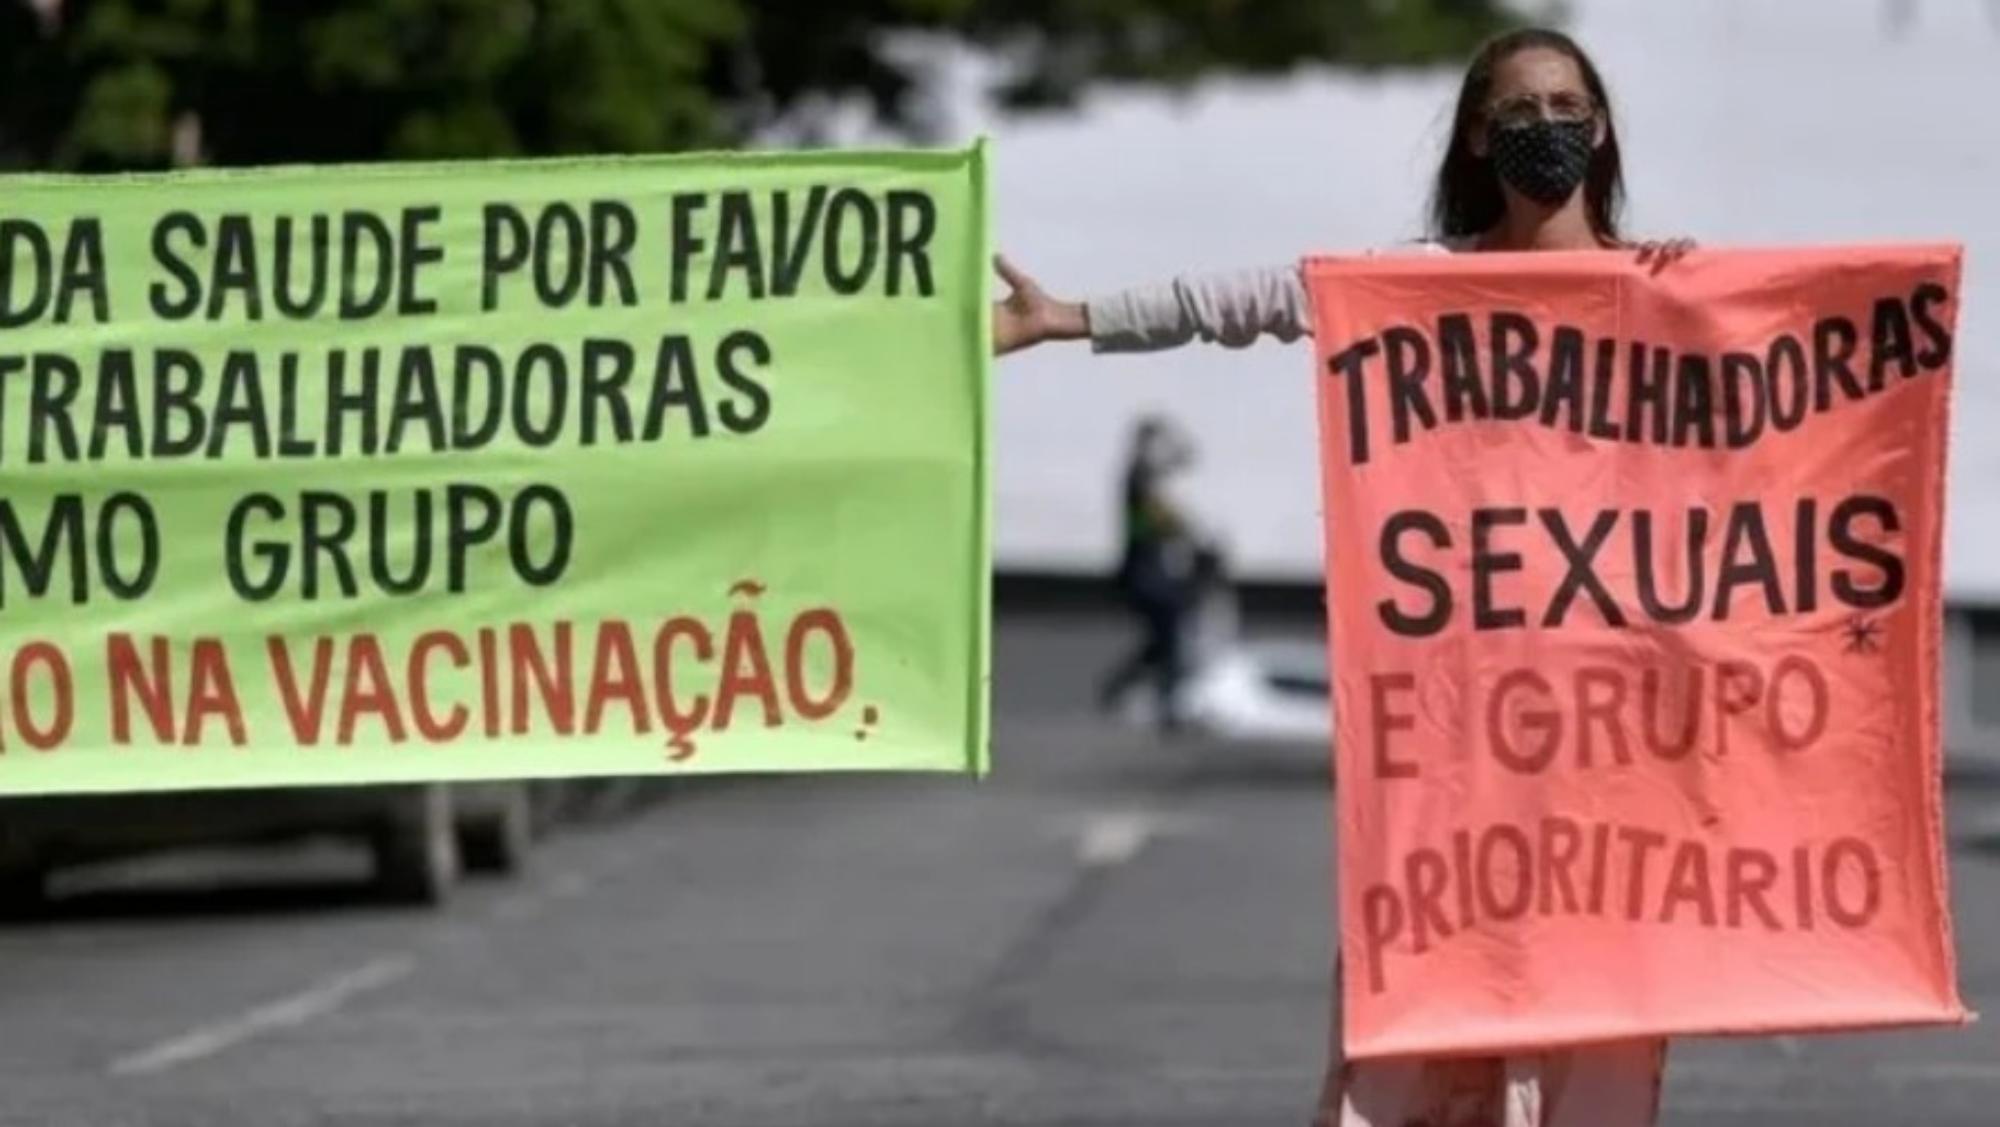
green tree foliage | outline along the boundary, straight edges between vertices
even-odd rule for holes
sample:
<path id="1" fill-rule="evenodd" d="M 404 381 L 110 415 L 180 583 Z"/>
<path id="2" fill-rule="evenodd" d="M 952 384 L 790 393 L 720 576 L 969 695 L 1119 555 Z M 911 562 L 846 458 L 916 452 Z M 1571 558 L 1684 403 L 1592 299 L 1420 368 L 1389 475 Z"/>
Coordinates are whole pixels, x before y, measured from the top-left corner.
<path id="1" fill-rule="evenodd" d="M 1274 73 L 1312 62 L 1383 68 L 1455 59 L 1507 19 L 1498 0 L 63 0 L 57 19 L 45 19 L 32 0 L 0 0 L 0 164 L 95 169 L 159 167 L 190 150 L 219 164 L 660 150 L 732 144 L 761 128 L 858 101 L 891 126 L 912 127 L 919 118 L 926 67 L 922 52 L 905 49 L 912 34 L 970 44 L 1003 61 L 1002 99 L 1015 106 L 1066 105 L 1096 80 L 1183 83 L 1214 73 Z"/>

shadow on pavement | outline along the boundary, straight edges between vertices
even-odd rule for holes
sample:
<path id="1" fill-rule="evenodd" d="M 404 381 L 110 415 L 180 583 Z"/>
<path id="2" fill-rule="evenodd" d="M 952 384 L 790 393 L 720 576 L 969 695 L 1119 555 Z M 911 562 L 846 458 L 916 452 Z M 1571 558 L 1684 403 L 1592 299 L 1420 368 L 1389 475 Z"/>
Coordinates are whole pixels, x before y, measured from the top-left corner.
<path id="1" fill-rule="evenodd" d="M 386 910 L 398 907 L 386 901 L 368 878 L 339 880 L 323 878 L 260 880 L 252 882 L 161 882 L 140 886 L 55 894 L 40 903 L 18 906 L 0 925 L 0 929 L 15 930 L 93 922 L 184 920 L 302 916 L 365 909 Z"/>

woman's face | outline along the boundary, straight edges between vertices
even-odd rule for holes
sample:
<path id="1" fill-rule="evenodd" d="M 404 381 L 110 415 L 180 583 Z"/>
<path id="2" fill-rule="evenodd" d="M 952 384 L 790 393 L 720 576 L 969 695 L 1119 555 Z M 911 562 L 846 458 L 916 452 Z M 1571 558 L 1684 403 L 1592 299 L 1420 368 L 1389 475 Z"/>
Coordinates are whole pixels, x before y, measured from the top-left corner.
<path id="1" fill-rule="evenodd" d="M 1485 158 L 1489 151 L 1488 129 L 1495 124 L 1513 124 L 1546 118 L 1580 120 L 1587 117 L 1595 121 L 1593 145 L 1603 144 L 1606 124 L 1575 60 L 1565 53 L 1548 48 L 1536 47 L 1516 51 L 1499 61 L 1494 68 L 1492 86 L 1485 105 L 1481 107 L 1482 119 L 1469 140 L 1475 155 Z"/>

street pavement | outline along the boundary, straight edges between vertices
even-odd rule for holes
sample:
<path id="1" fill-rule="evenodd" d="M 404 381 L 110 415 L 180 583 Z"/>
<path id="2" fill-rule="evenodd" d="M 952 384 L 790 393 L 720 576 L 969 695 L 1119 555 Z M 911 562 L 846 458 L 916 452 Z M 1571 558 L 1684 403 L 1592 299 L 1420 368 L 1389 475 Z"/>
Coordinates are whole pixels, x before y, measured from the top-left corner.
<path id="1" fill-rule="evenodd" d="M 0 929 L 0 1124 L 177 1127 L 344 1125 L 835 1127 L 1305 1125 L 1325 1059 L 1331 955 L 1329 795 L 1321 751 L 1158 745 L 1090 714 L 1090 678 L 1122 638 L 1103 621 L 1003 615 L 997 652 L 997 772 L 984 782 L 876 777 L 720 780 L 672 786 L 660 800 L 571 828 L 548 842 L 520 881 L 471 884 L 442 911 L 387 909 L 366 896 L 363 857 L 330 847 L 162 858 L 74 874 L 50 918 Z M 1676 1048 L 1669 1071 L 1669 1124 L 2000 1123 L 2000 1034 L 1979 1025 L 1945 1032 L 1707 1042 Z M 1979 846 L 2000 791 L 1954 793 L 1952 868 L 1963 985 L 1974 1008 L 2000 1003 L 2000 851 Z"/>

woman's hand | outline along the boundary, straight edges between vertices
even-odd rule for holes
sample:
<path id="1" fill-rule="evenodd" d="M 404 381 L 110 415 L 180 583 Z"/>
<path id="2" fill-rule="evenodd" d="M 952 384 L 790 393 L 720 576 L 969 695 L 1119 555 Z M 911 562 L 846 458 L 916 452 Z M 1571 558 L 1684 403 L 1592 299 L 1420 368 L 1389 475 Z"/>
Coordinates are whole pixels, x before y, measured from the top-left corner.
<path id="1" fill-rule="evenodd" d="M 1657 276 L 1697 247 L 1695 241 L 1686 237 L 1661 241 L 1639 242 L 1637 260 L 1641 266 L 1650 266 L 1650 273 Z"/>
<path id="2" fill-rule="evenodd" d="M 1034 279 L 1017 269 L 1004 256 L 996 256 L 994 267 L 1009 290 L 1006 296 L 993 304 L 993 335 L 995 355 L 1002 355 L 1050 340 L 1080 339 L 1089 336 L 1087 312 L 1082 304 L 1057 300 L 1048 295 Z"/>

